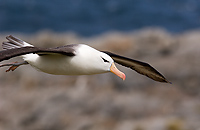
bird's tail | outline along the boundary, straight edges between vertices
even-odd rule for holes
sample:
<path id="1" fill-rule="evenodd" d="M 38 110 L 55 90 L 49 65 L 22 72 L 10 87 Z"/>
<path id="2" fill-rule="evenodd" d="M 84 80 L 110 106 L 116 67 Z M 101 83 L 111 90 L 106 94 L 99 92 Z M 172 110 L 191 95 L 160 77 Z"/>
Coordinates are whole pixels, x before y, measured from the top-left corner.
<path id="1" fill-rule="evenodd" d="M 18 48 L 25 47 L 30 46 L 28 47 L 32 47 L 34 46 L 26 42 L 11 35 L 10 35 L 5 38 L 9 41 L 5 42 L 3 42 L 2 45 L 2 47 L 4 50 Z"/>

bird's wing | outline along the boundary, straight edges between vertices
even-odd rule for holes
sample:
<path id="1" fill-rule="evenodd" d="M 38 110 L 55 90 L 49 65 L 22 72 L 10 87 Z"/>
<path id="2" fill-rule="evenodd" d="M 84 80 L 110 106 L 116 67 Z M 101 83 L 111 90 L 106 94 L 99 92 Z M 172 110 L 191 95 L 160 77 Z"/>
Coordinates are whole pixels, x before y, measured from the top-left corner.
<path id="1" fill-rule="evenodd" d="M 41 55 L 46 54 L 60 54 L 68 56 L 75 56 L 75 50 L 71 47 L 65 46 L 58 48 L 60 47 L 54 48 L 47 48 L 49 49 L 35 47 L 27 46 L 28 47 L 24 47 L 11 49 L 0 51 L 0 62 L 4 60 L 7 60 L 14 57 L 27 54 L 34 53 Z"/>
<path id="2" fill-rule="evenodd" d="M 109 52 L 105 51 L 101 51 L 107 54 L 112 57 L 115 62 L 126 67 L 128 67 L 143 75 L 145 75 L 150 78 L 156 81 L 170 83 L 166 78 L 155 69 L 147 63 L 139 61 L 125 57 Z"/>

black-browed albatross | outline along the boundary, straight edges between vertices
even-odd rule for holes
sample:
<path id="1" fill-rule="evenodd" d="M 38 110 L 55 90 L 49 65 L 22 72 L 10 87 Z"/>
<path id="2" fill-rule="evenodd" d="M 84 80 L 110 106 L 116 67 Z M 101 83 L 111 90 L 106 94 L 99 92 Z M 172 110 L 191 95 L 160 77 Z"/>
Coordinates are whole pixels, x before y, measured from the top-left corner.
<path id="1" fill-rule="evenodd" d="M 126 77 L 125 74 L 117 69 L 114 63 L 115 62 L 119 64 L 132 69 L 141 74 L 145 75 L 150 78 L 156 81 L 170 83 L 165 77 L 147 63 L 139 61 L 118 55 L 110 52 L 104 51 L 99 51 L 87 45 L 83 44 L 72 44 L 64 46 L 53 48 L 42 48 L 36 47 L 11 35 L 5 37 L 8 41 L 1 43 L 4 50 L 0 51 L 0 62 L 18 56 L 22 56 L 24 62 L 18 62 L 0 65 L 0 67 L 7 66 L 11 66 L 6 72 L 10 71 L 10 70 L 14 71 L 18 66 L 29 64 L 35 68 L 46 73 L 57 75 L 89 75 L 110 72 L 114 73 L 122 79 L 125 80 Z"/>

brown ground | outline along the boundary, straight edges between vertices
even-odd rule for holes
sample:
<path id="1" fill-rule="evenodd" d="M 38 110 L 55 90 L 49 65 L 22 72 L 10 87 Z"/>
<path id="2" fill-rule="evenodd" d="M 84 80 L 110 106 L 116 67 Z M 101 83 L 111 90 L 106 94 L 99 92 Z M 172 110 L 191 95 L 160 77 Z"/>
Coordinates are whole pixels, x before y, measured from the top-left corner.
<path id="1" fill-rule="evenodd" d="M 123 81 L 116 76 L 110 73 L 91 76 L 56 76 L 42 73 L 35 70 L 29 65 L 18 68 L 17 71 L 5 73 L 6 68 L 0 68 L 0 130 L 200 130 L 200 31 L 192 31 L 175 35 L 169 33 L 161 29 L 144 29 L 136 32 L 124 33 L 112 32 L 97 36 L 88 38 L 80 37 L 74 34 L 57 34 L 50 32 L 42 32 L 34 35 L 12 34 L 37 46 L 44 47 L 44 46 L 53 47 L 63 45 L 69 43 L 85 43 L 101 50 L 107 50 L 139 60 L 148 62 L 158 70 L 174 84 L 168 84 L 156 82 L 138 74 L 131 70 L 120 66 L 117 67 L 127 75 L 127 79 Z M 0 42 L 5 41 L 5 36 L 10 34 L 0 34 Z M 11 60 L 12 61 L 22 61 L 19 57 Z M 8 63 L 10 61 L 6 61 L 2 63 Z"/>

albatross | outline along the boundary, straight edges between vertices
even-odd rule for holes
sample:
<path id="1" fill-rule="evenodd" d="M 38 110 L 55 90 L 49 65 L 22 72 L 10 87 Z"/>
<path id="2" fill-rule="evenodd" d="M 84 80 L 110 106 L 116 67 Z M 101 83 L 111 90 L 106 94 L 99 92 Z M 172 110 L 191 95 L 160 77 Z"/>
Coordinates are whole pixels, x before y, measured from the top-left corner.
<path id="1" fill-rule="evenodd" d="M 124 73 L 117 69 L 114 62 L 126 67 L 130 68 L 134 70 L 140 74 L 144 75 L 156 81 L 170 83 L 165 77 L 150 65 L 147 63 L 136 60 L 122 56 L 106 51 L 99 51 L 85 44 L 71 44 L 63 46 L 52 48 L 44 48 L 36 47 L 26 42 L 11 35 L 6 37 L 7 41 L 2 43 L 2 47 L 3 49 L 0 53 L 0 62 L 14 57 L 21 56 L 24 61 L 22 62 L 17 62 L 5 64 L 1 64 L 0 67 L 9 66 L 11 67 L 5 72 L 13 71 L 20 66 L 29 64 L 36 69 L 46 73 L 57 75 L 90 75 L 111 72 L 113 73 L 122 79 L 125 80 L 126 77 Z"/>

